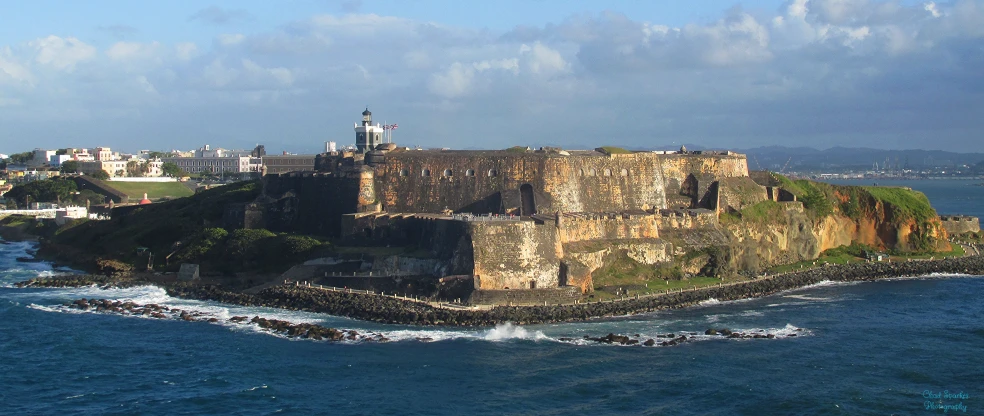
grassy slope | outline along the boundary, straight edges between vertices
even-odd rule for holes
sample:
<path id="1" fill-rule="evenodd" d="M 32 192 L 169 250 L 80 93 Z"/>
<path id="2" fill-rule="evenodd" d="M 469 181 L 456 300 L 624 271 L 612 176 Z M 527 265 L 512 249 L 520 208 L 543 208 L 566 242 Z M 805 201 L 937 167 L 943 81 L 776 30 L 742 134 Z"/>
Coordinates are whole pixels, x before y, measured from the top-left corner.
<path id="1" fill-rule="evenodd" d="M 124 259 L 131 257 L 136 247 L 146 247 L 163 258 L 170 250 L 174 242 L 184 239 L 206 227 L 219 226 L 225 206 L 229 203 L 253 201 L 260 193 L 260 185 L 257 180 L 232 184 L 199 193 L 189 197 L 144 206 L 107 221 L 84 221 L 62 230 L 50 239 L 53 243 L 70 247 L 84 248 L 86 254 Z"/>
<path id="2" fill-rule="evenodd" d="M 193 191 L 180 182 L 164 182 L 160 183 L 152 182 L 124 182 L 104 181 L 108 186 L 112 187 L 129 196 L 131 200 L 142 198 L 144 193 L 148 193 L 148 198 L 153 199 L 157 199 L 165 197 L 174 198 L 184 197 L 194 195 Z"/>

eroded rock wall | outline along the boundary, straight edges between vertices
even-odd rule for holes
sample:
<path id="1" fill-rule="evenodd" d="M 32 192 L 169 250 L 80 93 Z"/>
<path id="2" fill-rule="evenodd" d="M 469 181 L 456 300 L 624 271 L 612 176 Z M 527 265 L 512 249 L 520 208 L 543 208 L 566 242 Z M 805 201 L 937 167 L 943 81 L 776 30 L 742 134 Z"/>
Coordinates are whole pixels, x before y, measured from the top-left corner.
<path id="1" fill-rule="evenodd" d="M 490 221 L 467 223 L 473 248 L 473 275 L 477 276 L 479 289 L 512 289 L 525 288 L 529 289 L 557 287 L 559 283 L 560 253 L 556 230 L 553 225 L 539 224 L 533 221 Z"/>

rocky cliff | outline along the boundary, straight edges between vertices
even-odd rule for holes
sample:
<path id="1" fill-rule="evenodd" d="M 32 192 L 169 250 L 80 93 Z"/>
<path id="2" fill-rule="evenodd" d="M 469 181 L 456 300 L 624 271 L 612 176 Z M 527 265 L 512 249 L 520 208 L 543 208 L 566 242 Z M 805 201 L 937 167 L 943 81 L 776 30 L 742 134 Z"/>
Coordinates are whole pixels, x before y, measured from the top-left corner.
<path id="1" fill-rule="evenodd" d="M 722 215 L 721 225 L 731 239 L 729 263 L 734 271 L 756 272 L 771 266 L 815 259 L 826 250 L 853 244 L 860 244 L 878 250 L 902 253 L 938 252 L 951 250 L 943 224 L 924 194 L 905 188 L 880 188 L 837 186 L 798 180 L 787 187 L 800 200 L 788 202 L 764 201 L 734 213 Z"/>

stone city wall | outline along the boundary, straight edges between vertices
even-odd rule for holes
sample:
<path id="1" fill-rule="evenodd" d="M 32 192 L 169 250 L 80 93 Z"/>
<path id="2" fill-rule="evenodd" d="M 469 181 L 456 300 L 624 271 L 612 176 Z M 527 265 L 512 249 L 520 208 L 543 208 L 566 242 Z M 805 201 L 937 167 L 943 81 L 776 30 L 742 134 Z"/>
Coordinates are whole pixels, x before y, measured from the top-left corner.
<path id="1" fill-rule="evenodd" d="M 655 215 L 639 211 L 632 213 L 568 213 L 562 214 L 559 229 L 561 243 L 565 243 L 596 240 L 618 239 L 657 238 L 659 235 Z"/>
<path id="2" fill-rule="evenodd" d="M 284 174 L 269 174 L 264 177 L 264 196 L 268 198 L 265 224 L 271 231 L 291 231 L 336 237 L 341 235 L 341 221 L 343 215 L 358 212 L 359 182 L 357 178 L 329 174 L 306 172 L 295 172 Z"/>
<path id="3" fill-rule="evenodd" d="M 608 156 L 593 153 L 565 155 L 545 153 L 426 151 L 390 152 L 376 164 L 376 191 L 384 210 L 395 212 L 441 212 L 445 210 L 476 213 L 518 213 L 522 203 L 521 186 L 531 184 L 537 212 L 595 212 L 657 209 L 666 207 L 666 182 L 663 171 L 668 170 L 678 177 L 676 190 L 690 173 L 727 177 L 747 175 L 747 167 L 743 156 L 730 155 L 696 156 L 659 155 L 651 153 L 617 154 Z"/>
<path id="4" fill-rule="evenodd" d="M 760 202 L 770 199 L 766 187 L 758 184 L 749 177 L 730 177 L 720 179 L 718 189 L 717 207 L 719 212 L 734 212 L 741 211 L 743 208 L 754 205 Z"/>
<path id="5" fill-rule="evenodd" d="M 948 215 L 940 217 L 942 224 L 948 235 L 954 235 L 966 233 L 975 233 L 980 232 L 980 222 L 978 217 L 966 216 L 958 216 Z"/>
<path id="6" fill-rule="evenodd" d="M 564 304 L 570 304 L 580 297 L 581 292 L 577 287 L 567 287 L 540 289 L 483 290 L 473 291 L 467 303 L 474 305 L 543 305 L 545 301 L 547 305 Z"/>
<path id="7" fill-rule="evenodd" d="M 473 249 L 473 275 L 477 276 L 476 289 L 488 289 L 550 288 L 558 286 L 561 247 L 558 243 L 556 229 L 552 224 L 538 224 L 533 221 L 499 221 L 495 222 L 468 222 L 469 233 Z"/>
<path id="8" fill-rule="evenodd" d="M 713 211 L 705 209 L 686 209 L 682 210 L 658 210 L 654 217 L 657 228 L 661 230 L 673 229 L 684 230 L 691 229 L 715 228 L 718 224 L 718 219 L 717 214 Z"/>

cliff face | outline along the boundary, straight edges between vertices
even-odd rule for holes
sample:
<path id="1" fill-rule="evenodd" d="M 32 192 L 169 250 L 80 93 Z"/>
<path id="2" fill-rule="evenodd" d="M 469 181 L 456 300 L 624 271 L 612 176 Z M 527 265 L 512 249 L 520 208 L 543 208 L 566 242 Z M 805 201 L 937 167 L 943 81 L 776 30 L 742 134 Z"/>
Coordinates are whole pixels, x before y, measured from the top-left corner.
<path id="1" fill-rule="evenodd" d="M 905 189 L 873 190 L 854 187 L 829 187 L 827 200 L 812 199 L 807 209 L 802 202 L 777 203 L 769 201 L 758 207 L 756 217 L 747 212 L 736 219 L 721 221 L 731 240 L 730 264 L 734 271 L 758 271 L 771 266 L 815 259 L 825 250 L 853 244 L 862 244 L 878 250 L 904 252 L 931 252 L 951 250 L 943 224 L 921 193 Z M 828 210 L 826 214 L 818 214 L 818 210 Z M 891 195 L 880 195 L 879 192 L 891 192 Z"/>

